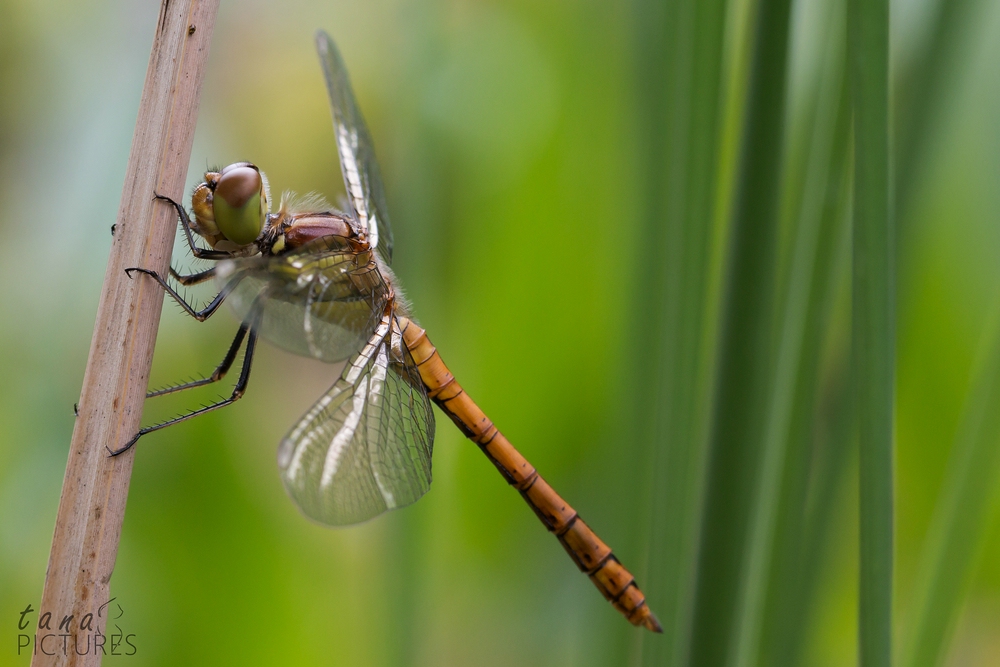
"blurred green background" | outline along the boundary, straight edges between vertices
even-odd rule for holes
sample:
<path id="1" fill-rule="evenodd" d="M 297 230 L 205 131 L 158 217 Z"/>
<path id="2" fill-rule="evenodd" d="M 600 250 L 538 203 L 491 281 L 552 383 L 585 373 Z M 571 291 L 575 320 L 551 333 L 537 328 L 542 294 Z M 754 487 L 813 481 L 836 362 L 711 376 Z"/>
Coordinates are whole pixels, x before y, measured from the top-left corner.
<path id="1" fill-rule="evenodd" d="M 632 628 L 613 611 L 478 451 L 438 412 L 433 488 L 421 502 L 356 528 L 329 531 L 303 519 L 283 492 L 274 463 L 279 437 L 336 378 L 339 370 L 263 347 L 246 398 L 230 409 L 151 435 L 139 445 L 113 587 L 138 653 L 107 664 L 470 665 L 847 665 L 857 660 L 857 457 L 849 423 L 850 121 L 844 70 L 843 0 L 764 4 L 789 21 L 758 26 L 753 0 L 607 3 L 378 0 L 374 2 L 223 2 L 214 36 L 185 197 L 206 167 L 247 159 L 264 168 L 273 188 L 338 195 L 342 187 L 312 32 L 325 27 L 339 44 L 375 140 L 396 235 L 395 268 L 420 320 L 455 373 L 490 416 L 634 571 L 666 630 L 662 637 Z M 892 4 L 891 36 L 897 261 L 896 657 L 899 665 L 1000 665 L 1000 300 L 1000 187 L 1000 4 L 978 0 L 899 0 Z M 0 5 L 0 561 L 0 665 L 26 665 L 16 648 L 18 612 L 40 597 L 66 455 L 157 13 L 157 3 L 1 0 Z M 166 303 L 151 382 L 158 386 L 212 370 L 237 324 L 223 315 L 200 326 Z M 726 282 L 741 257 L 760 260 L 765 278 L 739 307 L 755 323 L 741 349 L 746 375 L 719 375 L 720 325 L 734 306 Z M 735 219 L 749 209 L 766 231 L 743 245 L 730 242 Z M 202 397 L 188 396 L 147 404 L 144 423 L 170 415 Z M 742 418 L 756 425 L 728 443 L 720 434 Z M 755 52 L 767 85 L 750 85 Z M 752 108 L 770 110 L 757 124 L 744 122 Z M 775 57 L 759 47 L 788 40 Z M 174 261 L 191 265 L 178 244 Z"/>

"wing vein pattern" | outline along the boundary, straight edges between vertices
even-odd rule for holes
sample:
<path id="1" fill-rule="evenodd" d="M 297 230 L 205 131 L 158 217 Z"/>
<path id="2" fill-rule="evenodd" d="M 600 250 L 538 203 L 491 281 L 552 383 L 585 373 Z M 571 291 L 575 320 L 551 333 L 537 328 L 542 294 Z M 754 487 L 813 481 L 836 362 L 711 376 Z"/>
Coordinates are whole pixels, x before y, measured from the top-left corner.
<path id="1" fill-rule="evenodd" d="M 336 141 L 347 195 L 357 222 L 366 232 L 369 245 L 376 250 L 387 264 L 391 264 L 393 240 L 389 221 L 380 171 L 376 160 L 372 141 L 366 125 L 356 103 L 345 65 L 332 39 L 321 30 L 316 37 L 317 46 L 330 100 Z"/>
<path id="2" fill-rule="evenodd" d="M 360 350 L 376 328 L 391 296 L 372 253 L 353 250 L 345 238 L 327 236 L 315 240 L 296 251 L 285 255 L 231 260 L 221 263 L 217 275 L 220 288 L 236 283 L 227 301 L 238 318 L 245 318 L 252 304 L 263 304 L 258 330 L 263 338 L 292 353 L 328 362 L 337 362 L 350 358 Z"/>
<path id="3" fill-rule="evenodd" d="M 283 440 L 279 449 L 278 463 L 286 490 L 304 513 L 312 519 L 327 525 L 346 525 L 362 522 L 386 511 L 412 503 L 428 490 L 431 480 L 431 457 L 434 421 L 430 403 L 412 358 L 401 340 L 394 316 L 386 314 L 364 347 L 347 365 L 340 379 L 302 418 Z"/>

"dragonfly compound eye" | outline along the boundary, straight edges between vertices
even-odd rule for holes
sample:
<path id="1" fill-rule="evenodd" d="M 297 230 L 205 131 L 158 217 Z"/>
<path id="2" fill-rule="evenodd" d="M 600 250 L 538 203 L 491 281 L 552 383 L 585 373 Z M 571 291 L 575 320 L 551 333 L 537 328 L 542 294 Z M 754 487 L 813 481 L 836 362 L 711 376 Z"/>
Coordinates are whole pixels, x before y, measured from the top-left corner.
<path id="1" fill-rule="evenodd" d="M 262 176 L 255 166 L 242 164 L 229 166 L 222 172 L 215 190 L 212 202 L 215 223 L 220 233 L 228 240 L 238 245 L 243 246 L 254 243 L 263 228 L 267 213 Z"/>

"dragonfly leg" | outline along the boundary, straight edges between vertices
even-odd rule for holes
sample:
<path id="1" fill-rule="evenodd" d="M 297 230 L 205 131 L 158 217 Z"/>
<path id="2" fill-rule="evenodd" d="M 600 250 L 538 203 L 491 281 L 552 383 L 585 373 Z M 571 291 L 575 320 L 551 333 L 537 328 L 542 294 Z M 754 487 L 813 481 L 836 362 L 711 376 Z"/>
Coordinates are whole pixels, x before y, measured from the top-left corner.
<path id="1" fill-rule="evenodd" d="M 236 282 L 231 282 L 226 285 L 222 289 L 204 309 L 197 310 L 192 306 L 165 281 L 157 272 L 137 267 L 131 267 L 124 270 L 131 279 L 133 272 L 139 272 L 150 276 L 190 315 L 202 323 L 215 312 L 227 296 L 236 287 Z"/>
<path id="2" fill-rule="evenodd" d="M 251 329 L 247 340 L 243 363 L 239 378 L 231 396 L 174 418 L 142 429 L 122 447 L 116 450 L 107 448 L 111 456 L 120 455 L 135 445 L 140 438 L 147 434 L 229 405 L 241 398 L 245 392 L 248 382 L 257 338 L 257 334 Z"/>
<path id="3" fill-rule="evenodd" d="M 224 377 L 231 367 L 236 357 L 248 330 L 248 326 L 244 323 L 240 327 L 225 357 L 209 377 L 175 385 L 146 393 L 146 399 L 173 393 L 188 389 L 206 385 L 219 381 Z"/>
<path id="4" fill-rule="evenodd" d="M 183 285 L 188 286 L 199 284 L 215 277 L 217 267 L 213 267 L 200 272 L 189 274 L 179 274 L 171 265 L 170 270 L 170 276 Z"/>
<path id="5" fill-rule="evenodd" d="M 194 237 L 191 228 L 191 222 L 187 212 L 182 205 L 169 197 L 158 194 L 154 192 L 154 199 L 166 202 L 173 206 L 179 216 L 188 244 L 193 255 L 197 258 L 202 259 L 217 260 L 237 257 L 239 255 L 233 252 L 204 249 L 199 247 L 195 244 Z"/>

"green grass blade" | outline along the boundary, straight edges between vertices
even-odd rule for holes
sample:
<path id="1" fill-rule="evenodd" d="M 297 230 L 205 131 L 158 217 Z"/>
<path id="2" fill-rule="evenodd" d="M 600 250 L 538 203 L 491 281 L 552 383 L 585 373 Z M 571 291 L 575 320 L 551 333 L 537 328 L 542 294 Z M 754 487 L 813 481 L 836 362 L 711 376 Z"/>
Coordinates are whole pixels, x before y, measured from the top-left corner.
<path id="1" fill-rule="evenodd" d="M 980 0 L 939 0 L 931 10 L 936 14 L 930 22 L 930 35 L 922 44 L 922 48 L 896 80 L 894 89 L 896 213 L 898 219 L 905 228 L 922 173 L 932 161 L 927 159 L 927 152 L 935 137 L 957 76 L 966 61 L 960 58 L 960 49 L 968 45 L 970 28 L 975 25 L 973 19 L 984 3 Z"/>
<path id="2" fill-rule="evenodd" d="M 763 422 L 764 399 L 767 395 L 771 362 L 775 269 L 778 234 L 778 197 L 784 124 L 789 3 L 783 0 L 764 0 L 757 9 L 743 135 L 727 261 L 712 434 L 710 444 L 690 658 L 690 663 L 707 666 L 726 664 L 735 649 L 737 604 L 734 591 L 739 591 L 742 561 L 748 538 L 746 525 L 757 473 Z"/>
<path id="3" fill-rule="evenodd" d="M 893 492 L 894 270 L 889 203 L 890 199 L 888 120 L 888 0 L 848 0 L 848 47 L 855 139 L 855 171 L 854 182 L 852 363 L 855 407 L 860 451 L 860 547 L 859 651 L 861 667 L 888 667 L 891 663 L 893 569 Z"/>
<path id="4" fill-rule="evenodd" d="M 804 340 L 788 430 L 788 453 L 781 487 L 764 629 L 762 633 L 761 664 L 794 666 L 801 664 L 801 652 L 820 576 L 835 498 L 852 453 L 846 377 L 849 317 L 835 317 L 835 309 L 849 282 L 850 126 L 850 104 L 842 66 L 836 78 L 840 97 L 831 143 L 832 151 L 823 199 L 817 254 L 805 323 Z"/>
<path id="5" fill-rule="evenodd" d="M 978 370 L 966 403 L 965 412 L 950 459 L 949 468 L 923 550 L 917 580 L 913 618 L 901 663 L 905 667 L 930 667 L 942 663 L 945 650 L 987 529 L 1000 478 L 1000 374 L 1000 302 L 997 302 L 974 368 Z"/>
<path id="6" fill-rule="evenodd" d="M 804 149 L 806 156 L 797 160 L 790 156 L 785 178 L 786 188 L 796 190 L 785 195 L 799 203 L 788 273 L 782 285 L 783 298 L 775 374 L 764 435 L 763 457 L 751 517 L 749 546 L 743 570 L 736 665 L 744 667 L 757 663 L 768 597 L 774 595 L 785 581 L 805 574 L 798 561 L 804 530 L 798 518 L 803 516 L 808 487 L 812 429 L 801 428 L 813 422 L 819 377 L 819 365 L 834 303 L 833 291 L 844 255 L 841 242 L 845 240 L 844 181 L 848 154 L 850 117 L 843 71 L 843 15 L 839 3 L 830 3 L 827 22 L 826 67 L 815 98 Z M 797 617 L 806 613 L 799 599 L 805 589 L 798 580 L 793 590 L 787 588 L 781 607 L 795 608 Z M 786 560 L 780 570 L 772 571 L 772 559 Z M 792 170 L 804 175 L 792 179 Z M 795 620 L 785 616 L 785 623 L 792 624 Z"/>
<path id="7" fill-rule="evenodd" d="M 704 446 L 711 384 L 709 330 L 715 307 L 710 286 L 712 227 L 708 222 L 715 215 L 723 46 L 726 0 L 681 0 L 673 3 L 643 2 L 636 3 L 638 62 L 640 172 L 643 180 L 644 216 L 638 266 L 640 270 L 634 348 L 636 440 L 648 448 L 647 460 L 651 470 L 648 567 L 642 582 L 652 608 L 664 626 L 664 636 L 641 636 L 643 665 L 681 665 L 688 650 Z"/>

